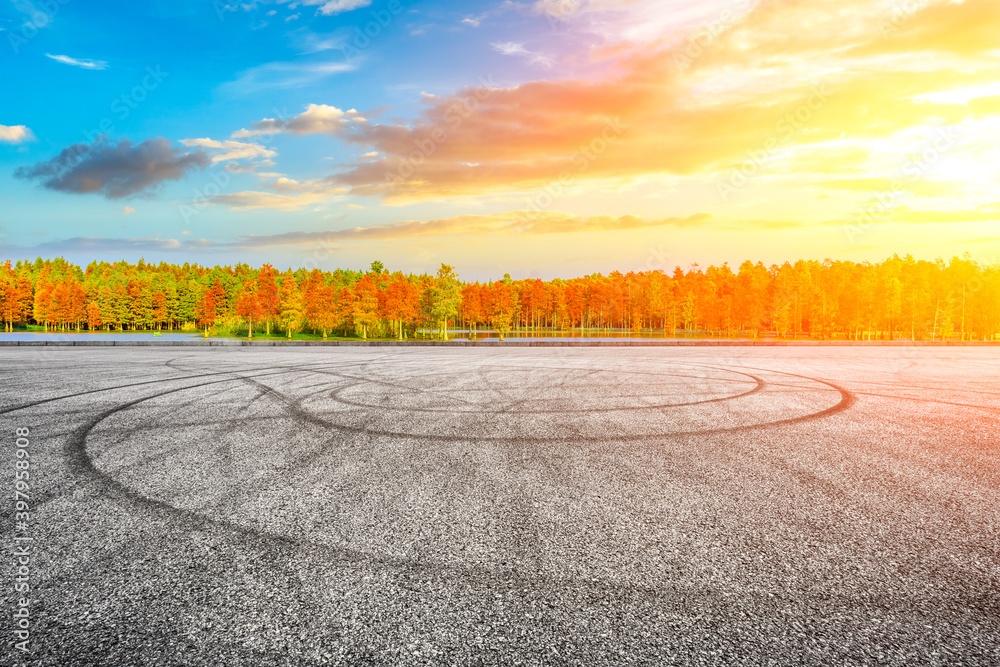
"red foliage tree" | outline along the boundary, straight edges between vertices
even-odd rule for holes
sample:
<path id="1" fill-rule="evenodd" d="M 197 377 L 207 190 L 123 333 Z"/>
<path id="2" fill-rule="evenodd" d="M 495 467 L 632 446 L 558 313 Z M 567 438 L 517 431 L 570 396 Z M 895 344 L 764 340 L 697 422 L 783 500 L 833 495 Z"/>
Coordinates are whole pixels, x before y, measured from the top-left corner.
<path id="1" fill-rule="evenodd" d="M 88 330 L 95 331 L 102 326 L 102 321 L 100 307 L 96 302 L 89 302 L 87 310 Z"/>
<path id="2" fill-rule="evenodd" d="M 461 293 L 461 310 L 462 316 L 470 328 L 470 333 L 475 333 L 479 323 L 483 321 L 483 308 L 481 294 L 482 290 L 480 284 L 477 282 L 463 286 Z"/>
<path id="3" fill-rule="evenodd" d="M 14 321 L 18 318 L 19 310 L 19 305 L 17 296 L 17 277 L 12 268 L 10 260 L 0 267 L 0 318 L 4 320 L 5 331 L 12 331 Z"/>
<path id="4" fill-rule="evenodd" d="M 279 314 L 279 292 L 276 280 L 277 273 L 270 264 L 264 264 L 259 271 L 257 277 L 257 294 L 261 309 L 261 316 L 266 324 L 266 332 L 269 336 L 271 323 Z"/>
<path id="5" fill-rule="evenodd" d="M 195 313 L 197 324 L 205 328 L 205 336 L 207 337 L 210 329 L 218 319 L 220 310 L 224 306 L 225 300 L 225 290 L 219 278 L 216 278 L 212 286 L 206 290 L 196 306 Z"/>
<path id="6" fill-rule="evenodd" d="M 168 312 L 166 295 L 161 291 L 153 292 L 152 299 L 152 318 L 158 329 L 162 329 L 162 327 L 168 320 L 169 315 Z"/>
<path id="7" fill-rule="evenodd" d="M 260 321 L 263 316 L 263 309 L 259 298 L 257 280 L 250 280 L 245 283 L 236 303 L 237 314 L 248 322 L 248 338 L 252 339 L 253 333 L 253 325 L 255 321 Z"/>

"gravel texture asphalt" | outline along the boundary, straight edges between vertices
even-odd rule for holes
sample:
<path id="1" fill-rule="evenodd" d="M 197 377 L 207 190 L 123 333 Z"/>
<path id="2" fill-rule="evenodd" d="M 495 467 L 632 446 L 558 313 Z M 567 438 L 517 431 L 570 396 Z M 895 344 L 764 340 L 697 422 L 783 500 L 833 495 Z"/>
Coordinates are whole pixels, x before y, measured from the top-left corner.
<path id="1" fill-rule="evenodd" d="M 0 523 L 5 555 L 3 665 L 1000 665 L 1000 356 L 991 348 L 351 348 L 0 348 L 0 479 L 5 487 Z M 31 475 L 22 489 L 27 517 L 17 515 L 15 473 L 24 459 Z M 16 647 L 26 594 L 28 654 Z M 27 458 L 17 459 L 16 428 L 29 430 Z"/>

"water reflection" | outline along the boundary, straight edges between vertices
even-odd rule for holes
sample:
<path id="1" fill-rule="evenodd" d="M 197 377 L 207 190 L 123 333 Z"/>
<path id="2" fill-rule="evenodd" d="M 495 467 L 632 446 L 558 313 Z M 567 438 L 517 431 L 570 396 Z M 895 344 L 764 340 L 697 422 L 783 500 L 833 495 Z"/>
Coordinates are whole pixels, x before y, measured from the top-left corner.
<path id="1" fill-rule="evenodd" d="M 154 332 L 120 333 L 113 332 L 109 333 L 64 333 L 42 332 L 14 332 L 12 333 L 0 333 L 0 341 L 78 341 L 82 342 L 101 341 L 173 341 L 190 340 L 202 338 L 203 334 L 191 333 L 163 333 L 158 336 Z"/>

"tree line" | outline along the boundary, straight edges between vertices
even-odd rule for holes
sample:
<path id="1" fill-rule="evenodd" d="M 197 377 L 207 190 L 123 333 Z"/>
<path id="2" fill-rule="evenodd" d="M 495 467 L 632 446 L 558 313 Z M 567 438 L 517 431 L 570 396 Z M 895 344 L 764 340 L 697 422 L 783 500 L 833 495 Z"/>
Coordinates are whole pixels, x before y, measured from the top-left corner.
<path id="1" fill-rule="evenodd" d="M 245 264 L 208 267 L 193 264 L 94 262 L 82 268 L 61 258 L 0 263 L 0 316 L 8 332 L 18 327 L 40 327 L 47 331 L 197 330 L 232 335 L 279 334 L 406 339 L 428 329 L 443 337 L 455 325 L 474 333 L 486 329 L 503 335 L 513 330 L 643 333 L 649 335 L 699 334 L 720 337 L 810 337 L 820 339 L 994 340 L 1000 333 L 1000 266 L 981 266 L 967 255 L 944 262 L 894 256 L 881 263 L 803 260 L 771 266 L 746 261 L 735 272 L 727 265 L 673 270 L 599 274 L 569 279 L 502 279 L 485 282 L 462 282 L 453 267 L 443 264 L 434 275 L 390 272 L 377 260 L 366 271 L 303 269 L 278 271 L 268 263 L 257 269 Z"/>

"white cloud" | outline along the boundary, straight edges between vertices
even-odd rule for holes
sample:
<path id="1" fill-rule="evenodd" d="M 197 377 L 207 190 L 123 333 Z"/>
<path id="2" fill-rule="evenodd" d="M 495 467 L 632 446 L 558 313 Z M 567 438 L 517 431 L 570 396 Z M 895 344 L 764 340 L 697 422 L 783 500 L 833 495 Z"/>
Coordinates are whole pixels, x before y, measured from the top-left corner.
<path id="1" fill-rule="evenodd" d="M 311 192 L 289 195 L 270 192 L 250 191 L 239 192 L 216 195 L 196 204 L 225 205 L 232 209 L 252 210 L 257 209 L 267 209 L 289 211 L 296 211 L 310 205 L 320 203 L 326 199 L 327 195 L 323 193 Z"/>
<path id="2" fill-rule="evenodd" d="M 554 64 L 553 58 L 528 50 L 523 44 L 514 42 L 505 42 L 503 43 L 491 43 L 493 49 L 506 56 L 519 56 L 528 59 L 530 62 L 548 67 Z"/>
<path id="3" fill-rule="evenodd" d="M 485 21 L 510 11 L 521 11 L 525 8 L 522 3 L 511 0 L 503 0 L 505 1 L 493 8 L 478 15 L 470 15 L 462 19 L 460 23 L 473 28 L 478 28 Z"/>
<path id="4" fill-rule="evenodd" d="M 334 106 L 310 104 L 303 113 L 289 120 L 281 119 L 265 118 L 254 124 L 250 130 L 242 129 L 233 133 L 232 138 L 236 139 L 256 136 L 277 134 L 285 132 L 298 135 L 317 134 L 328 134 L 337 135 L 341 134 L 353 123 L 367 123 L 366 119 L 353 109 L 344 111 Z"/>
<path id="5" fill-rule="evenodd" d="M 274 181 L 264 186 L 268 191 L 244 191 L 207 197 L 204 201 L 194 203 L 197 204 L 225 205 L 232 209 L 266 209 L 294 211 L 316 204 L 321 204 L 331 198 L 342 196 L 348 193 L 348 189 L 344 187 L 333 187 L 325 180 L 314 180 L 298 181 L 279 173 L 267 174 L 262 173 L 257 175 L 263 177 L 271 176 L 276 177 Z"/>
<path id="6" fill-rule="evenodd" d="M 257 144 L 239 142 L 230 140 L 220 141 L 207 138 L 198 138 L 194 139 L 185 139 L 179 142 L 186 146 L 193 146 L 223 150 L 222 154 L 215 155 L 212 159 L 214 163 L 232 160 L 245 159 L 267 159 L 277 156 L 276 151 Z"/>
<path id="7" fill-rule="evenodd" d="M 121 212 L 125 215 L 131 215 L 135 213 L 136 209 L 132 207 L 128 206 L 121 208 Z"/>
<path id="8" fill-rule="evenodd" d="M 270 185 L 271 189 L 281 193 L 295 193 L 302 192 L 307 186 L 293 179 L 284 176 L 280 176 Z"/>
<path id="9" fill-rule="evenodd" d="M 371 5 L 372 0 L 306 0 L 300 4 L 308 6 L 321 5 L 318 11 L 322 14 L 328 16 L 366 7 Z"/>
<path id="10" fill-rule="evenodd" d="M 23 125 L 8 126 L 4 125 L 0 125 L 0 142 L 15 144 L 33 140 L 34 136 L 30 129 Z"/>
<path id="11" fill-rule="evenodd" d="M 960 88 L 915 96 L 913 99 L 919 101 L 928 101 L 941 104 L 967 105 L 969 101 L 986 97 L 992 97 L 1000 95 L 1000 83 L 991 83 L 982 85 Z"/>
<path id="12" fill-rule="evenodd" d="M 55 55 L 46 53 L 46 57 L 61 63 L 85 69 L 98 70 L 105 70 L 109 64 L 105 61 L 98 61 L 87 59 L 80 59 L 74 58 L 64 55 Z"/>
<path id="13" fill-rule="evenodd" d="M 492 43 L 491 46 L 497 51 L 504 55 L 524 55 L 530 53 L 522 44 L 514 42 L 506 42 L 504 43 Z"/>
<path id="14" fill-rule="evenodd" d="M 355 67 L 354 63 L 332 61 L 315 63 L 291 63 L 283 62 L 271 63 L 253 68 L 242 73 L 237 80 L 222 85 L 222 89 L 230 92 L 243 94 L 270 89 L 284 89 L 300 87 L 316 83 L 332 75 L 353 71 Z"/>
<path id="15" fill-rule="evenodd" d="M 534 13 L 545 16 L 551 20 L 572 23 L 580 30 L 601 36 L 607 43 L 638 42 L 654 41 L 712 25 L 716 26 L 733 22 L 737 16 L 746 14 L 758 4 L 759 0 L 661 0 L 540 0 L 532 5 Z"/>
<path id="16" fill-rule="evenodd" d="M 318 53 L 324 51 L 336 49 L 344 50 L 350 39 L 350 34 L 346 31 L 335 32 L 326 34 L 314 33 L 306 31 L 296 31 L 292 35 L 302 53 L 309 54 Z"/>
<path id="17" fill-rule="evenodd" d="M 582 4 L 581 0 L 540 0 L 533 5 L 534 12 L 556 18 L 565 19 L 570 17 L 577 13 L 580 9 Z"/>

